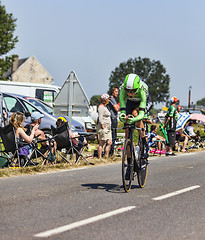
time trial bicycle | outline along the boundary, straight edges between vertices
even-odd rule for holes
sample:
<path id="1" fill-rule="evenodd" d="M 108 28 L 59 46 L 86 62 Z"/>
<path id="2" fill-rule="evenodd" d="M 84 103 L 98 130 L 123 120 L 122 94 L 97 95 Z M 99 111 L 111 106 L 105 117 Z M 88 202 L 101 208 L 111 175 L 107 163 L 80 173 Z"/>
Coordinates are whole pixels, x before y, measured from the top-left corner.
<path id="1" fill-rule="evenodd" d="M 135 150 L 135 147 L 134 149 L 133 133 L 135 129 L 144 131 L 144 128 L 137 128 L 134 124 L 126 125 L 121 129 L 125 129 L 128 128 L 128 138 L 125 139 L 123 152 L 122 157 L 122 179 L 124 190 L 127 192 L 129 192 L 131 188 L 132 184 L 132 182 L 137 175 L 138 182 L 140 187 L 142 188 L 144 187 L 146 183 L 148 167 L 148 163 L 147 159 L 143 159 L 144 149 L 144 145 L 140 136 L 139 135 L 138 144 Z M 126 173 L 128 173 L 128 176 L 126 176 Z"/>

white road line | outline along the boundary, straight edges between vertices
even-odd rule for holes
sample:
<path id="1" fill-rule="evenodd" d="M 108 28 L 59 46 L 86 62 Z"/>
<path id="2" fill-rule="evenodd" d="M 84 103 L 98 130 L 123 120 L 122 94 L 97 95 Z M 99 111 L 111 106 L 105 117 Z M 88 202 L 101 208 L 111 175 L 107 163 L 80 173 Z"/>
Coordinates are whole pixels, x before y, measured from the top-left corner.
<path id="1" fill-rule="evenodd" d="M 77 228 L 81 226 L 89 224 L 106 218 L 119 214 L 124 212 L 129 211 L 137 207 L 135 206 L 130 206 L 122 208 L 112 211 L 102 214 L 86 219 L 76 222 L 63 226 L 53 229 L 43 232 L 39 233 L 34 235 L 34 237 L 49 237 L 53 235 L 54 235 Z"/>
<path id="2" fill-rule="evenodd" d="M 155 200 L 161 200 L 177 195 L 182 194 L 182 193 L 190 191 L 200 187 L 201 186 L 198 185 L 190 187 L 183 189 L 167 194 L 157 197 L 151 199 Z"/>

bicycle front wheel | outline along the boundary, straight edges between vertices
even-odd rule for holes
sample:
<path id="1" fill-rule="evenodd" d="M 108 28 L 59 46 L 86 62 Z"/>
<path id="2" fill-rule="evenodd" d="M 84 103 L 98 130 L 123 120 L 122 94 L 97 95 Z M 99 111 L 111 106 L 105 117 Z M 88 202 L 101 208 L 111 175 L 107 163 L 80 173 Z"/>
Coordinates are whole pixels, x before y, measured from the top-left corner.
<path id="1" fill-rule="evenodd" d="M 124 145 L 123 153 L 122 158 L 122 178 L 123 186 L 125 191 L 128 192 L 130 191 L 132 185 L 133 175 L 133 166 L 134 168 L 133 161 L 133 157 L 132 144 L 130 139 L 126 139 Z"/>
<path id="2" fill-rule="evenodd" d="M 139 146 L 139 150 L 137 164 L 137 174 L 139 186 L 142 188 L 146 185 L 147 176 L 148 166 L 146 159 L 144 159 L 142 158 L 144 151 L 144 146 L 141 139 L 140 138 Z"/>

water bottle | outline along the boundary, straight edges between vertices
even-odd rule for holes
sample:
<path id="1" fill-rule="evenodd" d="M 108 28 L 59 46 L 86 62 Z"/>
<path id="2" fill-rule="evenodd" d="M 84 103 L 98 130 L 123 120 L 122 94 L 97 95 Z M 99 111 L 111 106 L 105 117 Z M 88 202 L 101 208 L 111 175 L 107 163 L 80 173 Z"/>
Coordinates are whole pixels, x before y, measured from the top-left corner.
<path id="1" fill-rule="evenodd" d="M 136 160 L 138 159 L 139 147 L 140 146 L 136 146 L 134 152 L 135 152 L 135 156 Z"/>

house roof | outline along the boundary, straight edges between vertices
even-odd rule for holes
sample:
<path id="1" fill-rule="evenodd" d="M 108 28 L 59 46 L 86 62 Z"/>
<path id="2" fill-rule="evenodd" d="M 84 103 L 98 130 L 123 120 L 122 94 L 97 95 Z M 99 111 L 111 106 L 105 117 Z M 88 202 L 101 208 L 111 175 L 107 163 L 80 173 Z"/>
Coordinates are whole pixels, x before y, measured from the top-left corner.
<path id="1" fill-rule="evenodd" d="M 3 78 L 11 78 L 12 72 L 12 67 L 8 69 L 8 71 L 3 74 Z M 18 62 L 17 70 L 25 61 L 29 58 L 22 58 L 24 59 L 19 59 Z"/>

